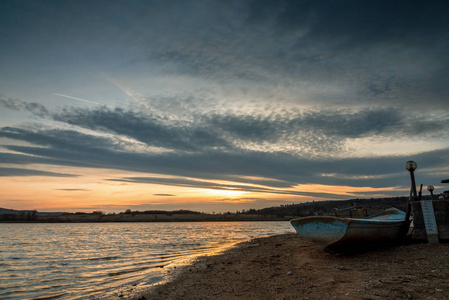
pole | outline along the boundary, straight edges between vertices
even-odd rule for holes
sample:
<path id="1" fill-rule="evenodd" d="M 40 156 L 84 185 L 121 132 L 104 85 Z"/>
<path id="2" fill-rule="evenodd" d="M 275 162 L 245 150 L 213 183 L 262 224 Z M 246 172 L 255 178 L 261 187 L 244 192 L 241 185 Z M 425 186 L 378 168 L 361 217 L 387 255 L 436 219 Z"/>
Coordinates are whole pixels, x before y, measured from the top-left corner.
<path id="1" fill-rule="evenodd" d="M 412 161 L 408 161 L 407 163 L 406 161 L 405 168 L 410 172 L 411 184 L 411 190 L 409 199 L 407 203 L 406 209 L 406 213 L 404 225 L 402 231 L 402 235 L 404 238 L 407 234 L 410 226 L 411 204 L 411 200 L 412 201 L 416 200 L 417 196 L 416 186 L 414 174 L 414 170 L 418 167 L 417 166 L 416 162 Z M 413 198 L 412 196 L 413 193 Z"/>
<path id="2" fill-rule="evenodd" d="M 417 192 L 415 180 L 414 171 L 412 168 L 410 171 L 409 169 L 411 179 L 412 189 L 414 200 L 416 200 L 417 196 Z"/>
<path id="3" fill-rule="evenodd" d="M 402 231 L 402 237 L 404 237 L 407 235 L 410 225 L 411 206 L 411 202 L 413 198 L 413 187 L 411 187 L 410 192 L 409 198 L 407 202 L 406 209 L 406 213 L 405 220 Z"/>

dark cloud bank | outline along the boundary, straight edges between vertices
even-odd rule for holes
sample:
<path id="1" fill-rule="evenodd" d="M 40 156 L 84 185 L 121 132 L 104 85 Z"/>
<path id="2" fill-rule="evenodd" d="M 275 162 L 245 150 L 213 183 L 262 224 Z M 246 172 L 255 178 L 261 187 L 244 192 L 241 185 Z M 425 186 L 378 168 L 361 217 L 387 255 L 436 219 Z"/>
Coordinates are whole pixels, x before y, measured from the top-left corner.
<path id="1" fill-rule="evenodd" d="M 448 108 L 449 48 L 449 1 L 423 1 L 383 0 L 379 1 L 335 0 L 298 1 L 288 0 L 270 1 L 266 0 L 230 1 L 180 1 L 116 1 L 112 4 L 108 1 L 32 1 L 2 1 L 0 8 L 0 49 L 5 53 L 21 53 L 33 48 L 33 53 L 48 53 L 50 62 L 55 54 L 82 57 L 110 69 L 112 65 L 131 74 L 156 68 L 163 74 L 176 74 L 204 78 L 220 84 L 237 83 L 243 90 L 248 83 L 271 89 L 286 89 L 298 86 L 313 101 L 335 105 L 337 100 L 346 105 L 368 104 L 375 103 L 404 108 L 427 109 Z M 325 91 L 331 86 L 344 88 L 343 95 L 320 93 L 315 90 Z"/>

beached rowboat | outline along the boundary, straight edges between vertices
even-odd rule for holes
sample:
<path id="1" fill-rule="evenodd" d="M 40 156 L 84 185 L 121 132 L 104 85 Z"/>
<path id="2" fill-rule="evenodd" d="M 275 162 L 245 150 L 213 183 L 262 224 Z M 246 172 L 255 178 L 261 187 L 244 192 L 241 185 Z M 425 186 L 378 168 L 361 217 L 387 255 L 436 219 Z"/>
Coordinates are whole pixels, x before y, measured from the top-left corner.
<path id="1" fill-rule="evenodd" d="M 373 243 L 397 241 L 403 232 L 406 213 L 395 208 L 390 208 L 377 214 L 363 218 L 358 219 L 352 218 L 341 218 L 329 216 L 317 216 L 305 217 L 291 220 L 291 223 L 299 235 L 305 239 L 316 243 L 323 247 L 327 252 L 351 251 L 356 249 Z"/>

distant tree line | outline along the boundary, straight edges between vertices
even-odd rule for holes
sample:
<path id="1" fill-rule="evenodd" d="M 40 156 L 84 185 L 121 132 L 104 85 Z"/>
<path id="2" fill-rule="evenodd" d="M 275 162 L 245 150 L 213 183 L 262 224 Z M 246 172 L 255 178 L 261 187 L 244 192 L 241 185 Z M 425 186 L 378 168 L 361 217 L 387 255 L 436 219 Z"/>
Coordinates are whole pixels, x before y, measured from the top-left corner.
<path id="1" fill-rule="evenodd" d="M 355 209 L 357 208 L 373 210 L 382 210 L 391 207 L 395 207 L 401 210 L 405 211 L 408 197 L 391 197 L 389 198 L 379 198 L 361 199 L 359 198 L 347 200 L 337 200 L 317 201 L 295 204 L 291 204 L 265 208 L 244 210 L 236 213 L 251 215 L 276 216 L 276 217 L 295 216 L 326 215 L 332 215 L 337 210 L 353 207 Z M 423 196 L 422 199 L 430 200 L 430 196 Z"/>
<path id="2" fill-rule="evenodd" d="M 35 211 L 18 211 L 18 213 L 11 213 L 1 214 L 0 217 L 0 222 L 30 222 L 38 220 L 37 211 L 33 210 Z"/>
<path id="3" fill-rule="evenodd" d="M 137 210 L 133 211 L 130 209 L 126 209 L 125 212 L 120 212 L 119 214 L 163 214 L 167 215 L 180 214 L 203 214 L 203 213 L 195 211 L 187 210 L 182 210 L 184 209 L 178 210 L 169 211 L 159 210 L 153 210 L 139 211 Z"/>
<path id="4" fill-rule="evenodd" d="M 336 200 L 316 201 L 294 204 L 290 204 L 259 209 L 252 208 L 247 210 L 236 211 L 235 213 L 227 212 L 223 213 L 219 213 L 219 215 L 228 215 L 232 214 L 243 215 L 257 215 L 266 217 L 271 216 L 282 218 L 286 216 L 299 216 L 322 215 L 331 215 L 337 210 L 348 208 L 359 208 L 373 210 L 382 210 L 391 207 L 395 207 L 405 211 L 408 198 L 404 196 L 402 197 L 376 198 L 365 199 L 367 198 L 358 198 L 347 200 Z M 156 210 L 151 210 L 141 211 L 128 209 L 118 214 L 163 214 L 167 215 L 184 214 L 204 214 L 206 213 L 188 210 L 176 210 L 172 211 Z M 422 196 L 422 199 L 430 200 L 430 196 Z"/>
<path id="5" fill-rule="evenodd" d="M 234 213 L 230 212 L 220 213 L 205 213 L 184 209 L 168 211 L 160 210 L 148 210 L 142 211 L 127 209 L 123 212 L 117 213 L 120 215 L 145 215 L 145 214 L 170 216 L 177 215 L 201 215 L 212 220 L 220 220 L 220 216 L 224 217 L 228 220 L 234 218 L 240 219 L 257 220 L 257 216 L 262 220 L 280 220 L 313 215 L 333 215 L 339 211 L 348 211 L 352 217 L 352 212 L 358 209 L 364 210 L 370 213 L 392 207 L 405 211 L 408 197 L 392 197 L 388 198 L 380 198 L 339 200 L 314 201 L 295 204 L 296 203 L 259 209 L 250 208 L 252 209 L 238 211 Z M 106 213 L 99 210 L 89 213 L 85 212 L 65 213 L 58 216 L 42 216 L 36 211 L 17 211 L 4 209 L 0 216 L 0 222 L 27 222 L 54 221 L 52 222 L 65 221 L 64 216 L 85 216 L 95 216 L 96 221 L 104 220 L 107 216 L 114 215 L 118 215 L 115 213 Z M 421 199 L 430 200 L 430 196 L 424 195 Z M 87 220 L 83 217 L 79 220 Z"/>

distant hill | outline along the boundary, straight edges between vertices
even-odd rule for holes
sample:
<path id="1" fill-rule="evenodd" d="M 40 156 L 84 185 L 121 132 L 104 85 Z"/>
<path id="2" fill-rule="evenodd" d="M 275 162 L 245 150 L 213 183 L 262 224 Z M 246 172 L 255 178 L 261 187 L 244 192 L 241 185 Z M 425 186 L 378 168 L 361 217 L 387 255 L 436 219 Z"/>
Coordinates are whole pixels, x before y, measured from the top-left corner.
<path id="1" fill-rule="evenodd" d="M 392 207 L 405 211 L 408 197 L 400 197 L 361 199 L 357 198 L 348 200 L 335 200 L 315 201 L 303 203 L 284 205 L 259 209 L 248 209 L 250 210 L 239 212 L 245 214 L 270 215 L 280 217 L 290 216 L 297 217 L 316 215 L 334 215 L 339 212 L 354 210 L 364 210 L 367 215 Z M 422 200 L 430 200 L 430 196 L 422 196 Z M 339 216 L 346 216 L 347 214 L 340 213 Z"/>
<path id="2" fill-rule="evenodd" d="M 0 208 L 0 215 L 9 214 L 14 215 L 18 215 L 24 213 L 31 213 L 36 212 L 37 214 L 37 211 L 33 210 L 16 210 L 10 209 Z"/>
<path id="3" fill-rule="evenodd" d="M 259 209 L 250 209 L 241 213 L 248 214 L 275 215 L 280 217 L 283 216 L 293 216 L 298 217 L 316 215 L 333 215 L 337 211 L 343 211 L 353 209 L 365 209 L 370 212 L 379 211 L 391 207 L 395 207 L 402 210 L 405 210 L 408 197 L 394 197 L 396 198 L 373 199 L 362 199 L 338 200 L 317 201 L 295 204 L 284 205 Z"/>
<path id="4" fill-rule="evenodd" d="M 39 212 L 36 210 L 18 210 L 14 209 L 2 208 L 0 206 L 0 216 L 6 215 L 17 216 L 29 215 L 44 216 L 59 216 L 65 213 L 61 212 Z"/>

